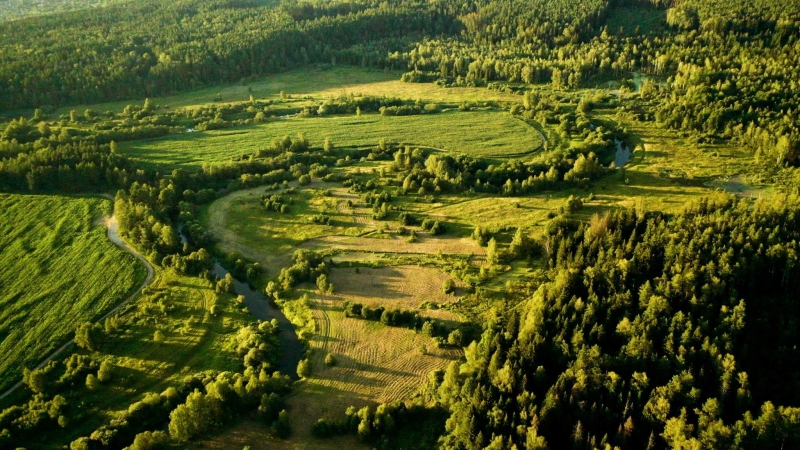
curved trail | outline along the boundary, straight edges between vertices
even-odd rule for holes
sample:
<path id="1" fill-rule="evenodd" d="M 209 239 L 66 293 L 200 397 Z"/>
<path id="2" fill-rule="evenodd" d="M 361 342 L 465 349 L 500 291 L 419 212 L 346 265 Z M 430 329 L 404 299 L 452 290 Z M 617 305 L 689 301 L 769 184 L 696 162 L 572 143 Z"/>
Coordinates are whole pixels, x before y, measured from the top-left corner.
<path id="1" fill-rule="evenodd" d="M 107 227 L 107 235 L 110 241 L 119 247 L 128 252 L 144 264 L 147 272 L 146 278 L 136 291 L 131 294 L 120 303 L 100 318 L 99 321 L 102 321 L 118 312 L 141 293 L 143 289 L 151 283 L 154 277 L 155 271 L 152 265 L 140 254 L 123 240 L 118 233 L 118 224 L 115 215 L 113 215 L 104 222 Z M 74 339 L 72 339 L 54 351 L 36 366 L 33 370 L 41 368 L 64 352 L 68 347 L 74 343 Z M 21 380 L 0 395 L 0 400 L 10 395 L 24 384 Z M 101 196 L 105 198 L 109 198 L 114 201 L 112 197 L 105 195 Z"/>

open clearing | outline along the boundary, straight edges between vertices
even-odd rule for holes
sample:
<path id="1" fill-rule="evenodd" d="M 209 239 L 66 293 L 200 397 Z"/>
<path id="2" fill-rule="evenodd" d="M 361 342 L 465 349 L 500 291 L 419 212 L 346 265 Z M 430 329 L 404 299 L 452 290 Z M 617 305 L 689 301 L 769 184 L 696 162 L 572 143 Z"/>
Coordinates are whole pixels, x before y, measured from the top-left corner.
<path id="1" fill-rule="evenodd" d="M 5 388 L 20 379 L 23 367 L 33 367 L 42 358 L 70 338 L 78 324 L 99 317 L 141 284 L 145 277 L 145 268 L 134 257 L 111 243 L 106 236 L 106 228 L 97 220 L 110 212 L 111 202 L 106 199 L 19 195 L 0 195 L 0 295 L 0 388 Z"/>
<path id="2" fill-rule="evenodd" d="M 327 137 L 337 146 L 375 146 L 381 140 L 416 146 L 432 147 L 456 153 L 488 157 L 501 157 L 527 153 L 539 148 L 542 142 L 539 133 L 528 124 L 502 111 L 451 111 L 441 113 L 410 116 L 383 116 L 379 114 L 365 114 L 361 116 L 328 116 L 320 117 L 275 119 L 267 123 L 231 129 L 184 133 L 150 140 L 126 142 L 119 146 L 121 152 L 137 160 L 169 167 L 198 167 L 203 163 L 216 163 L 230 161 L 232 157 L 254 154 L 257 150 L 269 148 L 273 140 L 288 135 L 293 138 L 304 132 L 312 146 L 321 147 Z"/>
<path id="3" fill-rule="evenodd" d="M 460 87 L 454 88 L 441 87 L 431 83 L 404 83 L 399 80 L 401 72 L 387 72 L 348 67 L 343 67 L 324 69 L 311 66 L 268 76 L 250 83 L 241 83 L 219 86 L 168 96 L 151 98 L 158 106 L 171 108 L 200 106 L 207 104 L 223 104 L 248 101 L 251 94 L 257 99 L 280 100 L 282 91 L 293 99 L 324 99 L 351 93 L 359 95 L 386 96 L 430 102 L 449 103 L 459 104 L 466 101 L 473 102 L 521 102 L 520 96 L 481 88 Z M 66 107 L 56 110 L 56 114 L 68 114 L 71 109 L 83 110 L 89 108 L 99 111 L 109 111 L 120 112 L 129 104 L 142 104 L 145 98 L 123 101 Z M 222 101 L 216 101 L 217 96 L 221 97 Z"/>
<path id="4" fill-rule="evenodd" d="M 432 302 L 442 305 L 454 303 L 462 291 L 458 288 L 454 294 L 445 294 L 442 289 L 443 283 L 451 277 L 436 268 L 411 266 L 391 266 L 389 267 L 361 267 L 356 274 L 355 268 L 338 268 L 333 270 L 328 278 L 336 288 L 335 293 L 330 297 L 334 300 L 357 302 L 373 307 L 383 306 L 388 309 L 394 308 L 403 309 L 420 309 L 423 302 Z M 420 310 L 423 316 L 446 320 L 458 320 L 456 315 L 446 310 Z"/>
<path id="5" fill-rule="evenodd" d="M 297 190 L 295 194 L 285 195 L 295 200 L 288 213 L 267 212 L 260 202 L 260 195 L 265 192 L 264 187 L 238 191 L 217 200 L 207 207 L 203 215 L 205 222 L 218 240 L 218 247 L 227 252 L 236 252 L 265 266 L 269 270 L 276 270 L 287 265 L 293 252 L 300 248 L 319 250 L 337 250 L 351 252 L 411 254 L 432 254 L 485 255 L 485 249 L 480 247 L 471 239 L 450 235 L 432 236 L 425 232 L 418 232 L 418 242 L 411 243 L 403 236 L 398 236 L 393 232 L 400 224 L 392 221 L 375 221 L 368 215 L 372 212 L 356 202 L 352 208 L 345 206 L 348 200 L 358 202 L 358 196 L 337 184 L 315 182 L 309 187 Z M 310 224 L 307 217 L 321 213 L 328 215 L 331 219 L 331 225 Z M 421 211 L 431 205 L 404 203 L 410 209 L 417 208 Z M 388 230 L 385 234 L 373 233 L 380 226 L 386 226 Z M 418 231 L 418 227 L 407 227 Z"/>

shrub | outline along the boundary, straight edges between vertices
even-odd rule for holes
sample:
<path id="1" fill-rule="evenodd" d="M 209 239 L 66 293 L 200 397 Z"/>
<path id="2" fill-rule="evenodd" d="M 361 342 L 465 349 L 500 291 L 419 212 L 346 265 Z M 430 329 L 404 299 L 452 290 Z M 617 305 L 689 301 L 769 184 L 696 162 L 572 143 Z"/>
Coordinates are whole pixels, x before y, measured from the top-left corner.
<path id="1" fill-rule="evenodd" d="M 298 364 L 297 368 L 297 372 L 298 376 L 302 378 L 306 378 L 310 377 L 311 373 L 311 364 L 308 359 L 302 359 Z"/>
<path id="2" fill-rule="evenodd" d="M 329 353 L 326 356 L 324 361 L 326 365 L 331 366 L 332 366 L 336 365 L 337 361 L 333 354 Z"/>
<path id="3" fill-rule="evenodd" d="M 289 417 L 287 412 L 284 410 L 279 413 L 278 418 L 272 425 L 272 431 L 274 435 L 278 437 L 283 439 L 288 438 L 291 434 L 291 428 L 289 422 Z"/>
<path id="4" fill-rule="evenodd" d="M 444 294 L 448 294 L 452 293 L 455 289 L 455 283 L 451 278 L 447 278 L 443 283 L 443 287 L 442 287 Z"/>

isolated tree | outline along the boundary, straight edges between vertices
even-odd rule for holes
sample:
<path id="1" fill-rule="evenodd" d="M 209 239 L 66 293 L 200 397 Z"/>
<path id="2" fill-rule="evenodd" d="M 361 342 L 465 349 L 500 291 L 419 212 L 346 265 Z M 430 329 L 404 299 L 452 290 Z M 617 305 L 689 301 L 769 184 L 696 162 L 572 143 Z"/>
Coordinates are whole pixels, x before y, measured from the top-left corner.
<path id="1" fill-rule="evenodd" d="M 302 359 L 298 364 L 297 369 L 297 373 L 299 377 L 303 378 L 307 378 L 311 376 L 311 362 L 307 359 Z"/>
<path id="2" fill-rule="evenodd" d="M 449 345 L 455 346 L 459 346 L 459 347 L 463 345 L 463 334 L 460 329 L 454 329 L 448 336 L 447 340 Z"/>
<path id="3" fill-rule="evenodd" d="M 522 229 L 522 227 L 518 227 L 512 240 L 509 247 L 509 252 L 517 258 L 521 258 L 525 256 L 529 249 L 530 245 L 529 239 Z"/>
<path id="4" fill-rule="evenodd" d="M 76 331 L 75 337 L 75 341 L 76 345 L 82 348 L 93 351 L 96 350 L 95 340 L 94 335 L 95 335 L 94 326 L 90 322 L 86 322 L 79 325 Z"/>
<path id="5" fill-rule="evenodd" d="M 98 380 L 105 383 L 111 380 L 113 372 L 114 366 L 110 361 L 104 360 L 100 365 L 97 375 Z"/>
<path id="6" fill-rule="evenodd" d="M 284 439 L 288 438 L 291 434 L 291 430 L 288 413 L 284 410 L 278 414 L 278 418 L 272 425 L 272 431 L 274 435 L 280 438 Z"/>
<path id="7" fill-rule="evenodd" d="M 444 294 L 448 294 L 452 293 L 455 289 L 455 283 L 452 278 L 447 278 L 443 283 L 442 290 Z"/>
<path id="8" fill-rule="evenodd" d="M 488 243 L 487 250 L 487 263 L 489 266 L 493 266 L 499 263 L 499 257 L 498 253 L 497 244 L 495 238 L 491 238 Z"/>

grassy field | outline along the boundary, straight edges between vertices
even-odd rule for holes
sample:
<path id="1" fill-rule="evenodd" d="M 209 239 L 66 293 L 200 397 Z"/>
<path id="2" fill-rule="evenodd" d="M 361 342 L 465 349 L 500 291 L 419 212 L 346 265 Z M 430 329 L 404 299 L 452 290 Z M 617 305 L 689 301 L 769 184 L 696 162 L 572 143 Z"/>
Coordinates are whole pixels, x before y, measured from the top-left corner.
<path id="1" fill-rule="evenodd" d="M 470 240 L 457 235 L 431 236 L 427 233 L 419 232 L 417 242 L 411 244 L 404 236 L 397 236 L 395 232 L 399 225 L 396 221 L 376 221 L 371 218 L 371 211 L 359 203 L 358 196 L 350 193 L 340 185 L 315 181 L 310 187 L 297 190 L 295 194 L 285 196 L 295 200 L 288 213 L 282 214 L 266 211 L 260 202 L 260 195 L 266 191 L 262 187 L 235 192 L 218 200 L 206 207 L 202 215 L 204 220 L 217 238 L 219 247 L 226 252 L 236 252 L 265 266 L 272 277 L 276 271 L 289 263 L 291 254 L 298 248 L 321 250 L 335 249 L 359 255 L 357 260 L 376 253 L 399 254 L 435 254 L 439 252 L 446 255 L 483 255 L 485 251 Z M 331 225 L 310 224 L 307 218 L 317 214 L 327 214 L 331 219 Z M 412 209 L 411 203 L 402 203 L 408 210 L 424 212 L 425 209 Z M 382 234 L 376 231 L 382 227 L 387 231 Z M 348 201 L 353 202 L 353 207 L 346 206 Z M 419 231 L 419 227 L 406 227 Z"/>
<path id="2" fill-rule="evenodd" d="M 106 236 L 106 229 L 98 220 L 111 212 L 111 202 L 104 199 L 48 196 L 0 195 L 0 339 L 0 388 L 4 389 L 20 379 L 23 367 L 32 367 L 53 350 L 69 339 L 79 323 L 99 317 L 121 300 L 145 279 L 145 269 L 134 257 L 112 244 Z"/>
<path id="3" fill-rule="evenodd" d="M 141 296 L 128 305 L 121 314 L 122 329 L 100 343 L 98 351 L 92 352 L 74 348 L 76 352 L 89 355 L 98 361 L 109 360 L 114 366 L 113 379 L 92 392 L 80 385 L 72 394 L 80 406 L 74 413 L 78 415 L 70 419 L 75 425 L 44 434 L 40 441 L 27 443 L 31 449 L 58 448 L 81 436 L 87 436 L 100 426 L 106 424 L 133 403 L 139 400 L 148 392 L 161 392 L 171 386 L 175 386 L 187 375 L 207 370 L 224 371 L 240 371 L 242 363 L 231 344 L 232 338 L 241 326 L 252 322 L 252 317 L 228 294 L 217 296 L 210 282 L 194 277 L 180 276 L 171 271 L 159 269 L 153 282 Z M 163 332 L 164 342 L 154 342 L 153 337 L 156 330 Z M 156 313 L 163 309 L 162 305 L 168 305 L 167 313 Z"/>
<path id="4" fill-rule="evenodd" d="M 246 445 L 256 449 L 309 449 L 360 448 L 366 447 L 349 437 L 320 441 L 310 435 L 311 426 L 320 418 L 340 419 L 348 407 L 407 399 L 419 390 L 431 371 L 444 368 L 461 354 L 460 348 L 437 348 L 431 338 L 404 328 L 389 327 L 377 322 L 345 317 L 341 305 L 346 299 L 374 306 L 416 308 L 424 301 L 454 302 L 455 296 L 442 294 L 441 285 L 447 275 L 433 268 L 402 266 L 397 267 L 361 268 L 361 274 L 355 274 L 353 269 L 332 269 L 331 278 L 337 288 L 334 295 L 321 294 L 310 288 L 299 289 L 310 296 L 316 331 L 309 341 L 311 352 L 312 376 L 301 381 L 287 403 L 292 425 L 292 437 L 287 441 L 267 437 L 267 426 L 253 421 L 246 421 L 219 435 L 199 444 L 195 448 L 239 449 Z M 438 311 L 424 311 L 444 320 L 459 321 L 453 313 Z M 337 359 L 333 367 L 323 363 L 329 353 Z"/>
<path id="5" fill-rule="evenodd" d="M 427 102 L 453 103 L 490 101 L 507 102 L 520 102 L 521 98 L 517 95 L 488 90 L 484 88 L 443 88 L 430 83 L 404 83 L 399 81 L 402 73 L 378 71 L 347 67 L 323 68 L 311 66 L 265 77 L 251 82 L 217 86 L 200 90 L 161 97 L 155 97 L 150 100 L 163 108 L 188 107 L 207 104 L 221 104 L 248 101 L 251 94 L 257 99 L 280 100 L 282 92 L 294 99 L 324 99 L 350 93 L 366 95 L 396 97 Z M 56 110 L 55 114 L 68 114 L 71 109 L 82 111 L 89 108 L 99 111 L 121 112 L 128 104 L 143 104 L 144 98 L 123 101 L 66 107 Z M 219 95 L 222 101 L 216 101 Z"/>
<path id="6" fill-rule="evenodd" d="M 505 112 L 491 111 L 457 112 L 451 111 L 434 115 L 388 117 L 375 114 L 356 116 L 338 116 L 279 119 L 263 124 L 233 129 L 178 134 L 152 140 L 126 142 L 119 146 L 121 152 L 139 161 L 171 167 L 199 167 L 201 163 L 215 163 L 228 161 L 233 157 L 252 154 L 261 149 L 269 148 L 273 140 L 288 135 L 293 138 L 304 132 L 312 146 L 321 147 L 327 137 L 337 146 L 375 146 L 382 139 L 392 142 L 437 148 L 452 152 L 488 157 L 500 157 L 528 152 L 538 148 L 542 143 L 539 133 L 533 128 Z"/>

